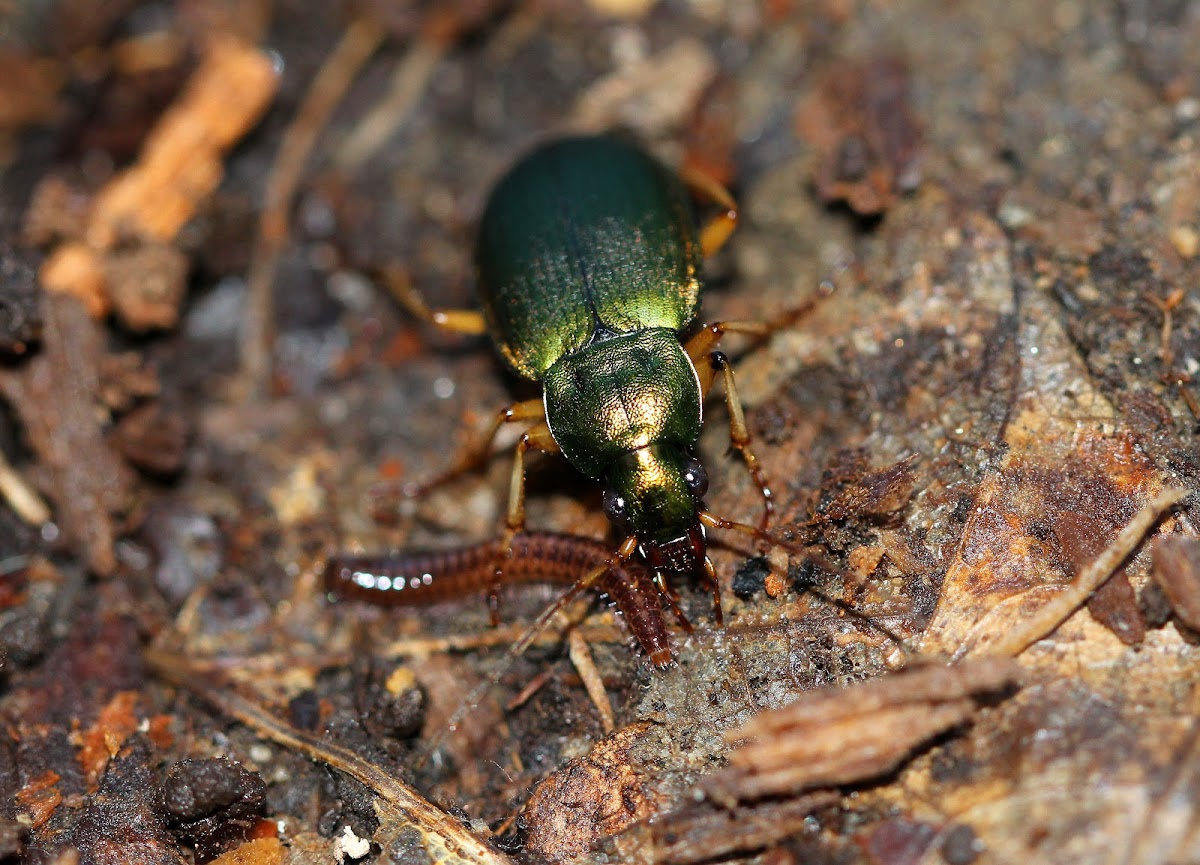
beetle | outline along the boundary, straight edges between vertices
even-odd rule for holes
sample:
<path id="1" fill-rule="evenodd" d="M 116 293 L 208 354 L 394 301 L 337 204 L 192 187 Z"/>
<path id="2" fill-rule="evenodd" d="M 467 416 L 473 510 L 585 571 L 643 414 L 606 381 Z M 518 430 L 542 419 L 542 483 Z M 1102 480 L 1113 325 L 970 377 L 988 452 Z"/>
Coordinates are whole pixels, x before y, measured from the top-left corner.
<path id="1" fill-rule="evenodd" d="M 731 366 L 715 345 L 729 331 L 764 336 L 800 317 L 814 304 L 810 301 L 772 322 L 718 322 L 698 327 L 702 259 L 723 246 L 739 220 L 734 198 L 716 182 L 695 172 L 674 173 L 638 146 L 612 134 L 561 138 L 542 144 L 516 163 L 497 183 L 482 214 L 474 258 L 480 309 L 432 310 L 407 281 L 392 279 L 396 294 L 418 318 L 457 333 L 489 335 L 499 355 L 517 375 L 542 384 L 543 398 L 514 403 L 497 413 L 483 442 L 441 475 L 408 491 L 415 495 L 477 466 L 488 457 L 492 439 L 504 424 L 523 421 L 529 425 L 516 444 L 497 582 L 513 538 L 524 531 L 525 454 L 531 449 L 561 453 L 579 472 L 604 484 L 605 515 L 623 539 L 608 566 L 639 552 L 668 601 L 674 597 L 667 577 L 698 574 L 711 585 L 716 619 L 721 621 L 720 592 L 707 549 L 705 528 L 734 529 L 763 540 L 772 512 L 771 490 L 753 453 Z M 763 517 L 758 527 L 719 518 L 704 507 L 708 476 L 693 452 L 702 427 L 704 399 L 719 372 L 723 378 L 732 447 L 740 453 L 763 497 Z M 715 204 L 720 211 L 700 226 L 688 191 Z M 606 573 L 603 564 L 579 582 L 586 586 Z"/>

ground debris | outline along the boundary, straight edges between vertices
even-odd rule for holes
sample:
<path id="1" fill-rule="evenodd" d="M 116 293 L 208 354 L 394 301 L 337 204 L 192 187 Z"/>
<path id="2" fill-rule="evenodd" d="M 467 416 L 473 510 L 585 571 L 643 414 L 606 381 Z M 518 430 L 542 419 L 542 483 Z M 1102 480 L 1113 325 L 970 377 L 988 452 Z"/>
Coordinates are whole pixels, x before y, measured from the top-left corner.
<path id="1" fill-rule="evenodd" d="M 113 428 L 111 441 L 128 463 L 154 477 L 167 478 L 175 476 L 182 470 L 187 453 L 188 431 L 187 423 L 180 412 L 168 409 L 161 403 L 156 401 L 141 405 L 124 415 Z"/>
<path id="2" fill-rule="evenodd" d="M 652 140 L 682 125 L 692 114 L 704 90 L 713 80 L 717 71 L 714 59 L 703 43 L 693 40 L 680 40 L 653 57 L 641 59 L 597 81 L 581 95 L 568 122 L 569 127 L 580 132 L 600 132 L 620 126 L 635 130 L 644 137 Z"/>
<path id="3" fill-rule="evenodd" d="M 960 665 L 920 664 L 897 673 L 846 688 L 825 689 L 807 694 L 788 706 L 760 714 L 725 736 L 729 741 L 750 740 L 729 753 L 729 767 L 706 779 L 703 788 L 710 797 L 727 803 L 858 782 L 879 777 L 895 769 L 919 745 L 971 718 L 977 709 L 973 696 L 1001 691 L 1019 681 L 1019 669 L 1009 661 L 992 660 Z"/>
<path id="4" fill-rule="evenodd" d="M 158 790 L 158 804 L 173 832 L 195 847 L 198 858 L 208 861 L 225 848 L 244 843 L 263 807 L 265 796 L 265 783 L 261 776 L 226 758 L 213 758 L 201 760 L 183 760 L 171 767 Z"/>
<path id="5" fill-rule="evenodd" d="M 0 94 L 0 139 L 5 139 L 27 125 L 50 120 L 58 107 L 58 93 L 64 81 L 64 70 L 61 64 L 52 59 L 32 56 L 0 45 L 0 79 L 6 83 Z M 0 140 L 0 156 L 9 146 L 9 142 Z M 0 163 L 8 160 L 0 159 Z"/>
<path id="6" fill-rule="evenodd" d="M 816 519 L 837 521 L 859 516 L 882 520 L 900 510 L 908 501 L 915 487 L 914 465 L 917 457 L 909 457 L 893 465 L 873 471 L 865 465 L 863 453 L 846 453 L 826 474 L 822 481 L 822 499 L 817 508 Z"/>
<path id="7" fill-rule="evenodd" d="M 136 332 L 173 328 L 177 324 L 186 288 L 188 259 L 180 250 L 168 244 L 146 244 L 127 251 L 115 251 L 107 257 L 105 264 L 105 280 L 115 313 L 125 326 Z"/>
<path id="8" fill-rule="evenodd" d="M 115 568 L 113 516 L 127 506 L 129 472 L 105 440 L 96 414 L 100 392 L 99 373 L 103 351 L 100 332 L 80 303 L 70 296 L 48 296 L 45 305 L 45 350 L 18 369 L 0 371 L 0 391 L 20 416 L 32 448 L 36 453 L 64 532 L 80 547 L 91 570 L 106 576 Z"/>
<path id="9" fill-rule="evenodd" d="M 211 861 L 210 865 L 278 865 L 284 860 L 287 850 L 277 838 L 271 837 L 253 839 L 235 848 L 224 853 Z"/>
<path id="10" fill-rule="evenodd" d="M 1178 490 L 1200 490 L 1200 19 L 1188 3 L 510 2 L 313 4 L 301 0 L 0 0 L 0 862 L 196 861 L 221 851 L 220 863 L 547 861 L 526 840 L 580 826 L 577 863 L 1180 865 L 1197 860 L 1200 648 L 1192 599 L 1200 495 L 1145 523 Z M 378 283 L 389 270 L 408 273 L 433 306 L 471 305 L 473 228 L 495 178 L 522 153 L 549 136 L 618 126 L 684 172 L 703 168 L 731 189 L 741 206 L 740 225 L 725 250 L 703 263 L 705 321 L 767 320 L 828 285 L 837 287 L 813 314 L 757 346 L 732 337 L 727 347 L 779 517 L 772 529 L 804 551 L 715 536 L 708 548 L 723 592 L 725 629 L 703 584 L 673 580 L 690 634 L 669 618 L 677 665 L 656 672 L 585 597 L 565 615 L 595 705 L 610 705 L 615 730 L 651 726 L 615 755 L 554 625 L 520 659 L 503 654 L 551 599 L 551 590 L 522 586 L 504 594 L 500 627 L 481 598 L 448 599 L 433 609 L 326 603 L 318 565 L 332 549 L 447 549 L 497 538 L 510 474 L 508 429 L 495 460 L 420 502 L 394 501 L 389 523 L 370 513 L 371 486 L 429 476 L 503 404 L 537 396 L 508 377 L 480 340 L 442 339 L 415 324 Z M 893 692 L 875 711 L 855 687 L 821 709 L 828 724 L 800 728 L 819 750 L 829 728 L 880 753 L 842 762 L 881 774 L 833 788 L 722 802 L 702 795 L 713 772 L 736 770 L 726 732 L 820 689 L 889 676 L 915 642 L 936 657 L 1017 651 L 1024 687 L 978 711 L 973 697 L 920 701 Z M 163 775 L 183 760 L 214 767 L 208 780 L 237 782 L 234 760 L 266 783 L 260 811 L 225 846 L 202 850 L 161 807 Z M 212 164 L 190 146 L 155 158 L 165 128 L 205 138 L 250 90 L 250 75 L 202 108 L 190 96 L 211 59 L 210 38 L 233 34 L 279 91 L 253 133 L 220 147 Z M 607 529 L 598 489 L 551 454 L 527 463 L 529 526 L 598 537 Z M 696 449 L 712 480 L 705 506 L 730 519 L 755 521 L 762 499 L 730 444 L 719 384 Z M 229 717 L 167 684 L 141 650 L 166 646 L 186 661 L 190 686 L 211 681 L 256 697 Z M 242 402 L 238 339 L 266 361 L 258 399 Z M 944 714 L 967 719 L 881 770 L 896 747 Z M 69 284 L 103 323 L 69 323 L 56 311 L 68 299 L 41 284 Z M 1037 617 L 1056 597 L 1071 601 L 1067 619 Z M 525 802 L 543 784 L 540 827 Z M 794 761 L 820 770 L 830 749 Z M 1081 610 L 1091 578 L 1109 578 Z M 189 104 L 197 127 L 174 126 Z"/>
<path id="11" fill-rule="evenodd" d="M 570 762 L 538 785 L 525 807 L 522 818 L 529 827 L 527 849 L 553 862 L 568 861 L 586 852 L 603 837 L 617 834 L 652 813 L 654 806 L 646 791 L 646 782 L 629 760 L 629 749 L 651 726 L 647 723 L 639 723 L 623 728 L 596 743 L 586 756 Z"/>
<path id="12" fill-rule="evenodd" d="M 841 798 L 841 794 L 833 791 L 820 791 L 778 801 L 773 800 L 747 805 L 724 806 L 712 801 L 693 803 L 661 816 L 648 828 L 652 847 L 651 862 L 673 865 L 690 865 L 763 849 L 786 838 L 803 833 L 807 821 L 814 812 L 836 804 Z"/>
<path id="13" fill-rule="evenodd" d="M 35 271 L 27 257 L 16 252 L 0 241 L 0 357 L 22 355 L 40 338 L 42 330 L 42 319 L 40 307 L 41 292 L 36 280 Z"/>
<path id="14" fill-rule="evenodd" d="M 415 835 L 413 847 L 420 850 L 430 861 L 450 865 L 506 865 L 508 858 L 491 848 L 453 817 L 429 802 L 407 783 L 351 750 L 293 726 L 239 695 L 204 681 L 190 659 L 151 651 L 146 660 L 164 679 L 179 687 L 185 688 L 226 715 L 251 728 L 259 736 L 323 762 L 356 781 L 378 797 L 375 807 L 380 817 L 380 832 L 411 830 Z"/>
<path id="15" fill-rule="evenodd" d="M 185 861 L 154 806 L 154 784 L 149 764 L 153 750 L 146 738 L 136 733 L 134 738 L 114 757 L 94 796 L 89 797 L 77 821 L 62 837 L 60 848 L 72 847 L 79 852 L 80 861 L 97 865 L 182 865 Z"/>
<path id="16" fill-rule="evenodd" d="M 78 234 L 69 236 L 47 256 L 39 276 L 47 291 L 72 295 L 82 300 L 94 318 L 104 318 L 114 306 L 128 328 L 140 331 L 173 327 L 178 319 L 187 267 L 186 256 L 170 244 L 221 181 L 223 155 L 258 119 L 274 95 L 277 79 L 267 55 L 228 36 L 212 38 L 205 47 L 203 61 L 176 104 L 161 117 L 133 167 L 113 177 L 92 199 Z M 50 177 L 51 188 L 36 195 L 39 206 L 31 210 L 33 220 L 26 225 L 26 237 L 44 240 L 71 229 L 75 221 L 49 212 L 57 202 L 76 214 L 80 208 L 58 178 Z"/>
<path id="17" fill-rule="evenodd" d="M 797 133 L 817 149 L 820 161 L 814 177 L 819 194 L 826 202 L 845 201 L 855 212 L 865 216 L 877 214 L 887 209 L 897 193 L 914 190 L 920 181 L 920 135 L 918 123 L 909 102 L 909 65 L 898 56 L 886 54 L 857 62 L 846 62 L 833 66 L 796 113 Z"/>
<path id="18" fill-rule="evenodd" d="M 87 783 L 93 787 L 102 776 L 110 761 L 139 728 L 142 719 L 135 713 L 139 694 L 135 691 L 128 690 L 119 692 L 105 705 L 95 723 L 81 734 L 82 741 L 77 759 L 84 772 Z"/>
<path id="19" fill-rule="evenodd" d="M 145 356 L 138 352 L 131 351 L 118 354 L 105 354 L 99 360 L 99 396 L 103 404 L 114 413 L 127 412 L 143 400 L 151 399 L 159 395 L 161 387 L 158 375 L 154 368 L 146 364 Z"/>
<path id="20" fill-rule="evenodd" d="M 922 639 L 922 651 L 957 656 L 970 652 L 990 652 L 989 644 L 1005 643 L 1010 654 L 1023 633 L 1033 642 L 1049 634 L 1052 624 L 1033 634 L 1033 612 L 1071 603 L 1081 605 L 1132 552 L 1161 515 L 1187 492 L 1169 485 L 1167 475 L 1137 444 L 1133 435 L 1118 425 L 1116 408 L 1095 388 L 1043 296 L 1028 299 L 1022 340 L 1038 348 L 1023 361 L 1012 408 L 1003 435 L 1008 449 L 978 485 L 955 557 L 948 567 L 934 616 Z M 1096 563 L 1108 563 L 1104 574 L 1096 574 Z M 1098 580 L 1082 590 L 1085 575 Z M 1133 526 L 1140 534 L 1124 537 Z"/>
<path id="21" fill-rule="evenodd" d="M 1153 575 L 1166 596 L 1180 621 L 1193 630 L 1200 631 L 1200 537 L 1177 535 L 1158 538 L 1153 547 Z"/>

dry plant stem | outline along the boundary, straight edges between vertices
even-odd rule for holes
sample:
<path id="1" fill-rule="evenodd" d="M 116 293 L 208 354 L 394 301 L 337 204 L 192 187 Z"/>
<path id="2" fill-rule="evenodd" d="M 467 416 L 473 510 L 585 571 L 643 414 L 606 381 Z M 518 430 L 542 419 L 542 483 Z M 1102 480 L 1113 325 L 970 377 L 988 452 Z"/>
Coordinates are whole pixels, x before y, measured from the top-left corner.
<path id="1" fill-rule="evenodd" d="M 1174 354 L 1170 342 L 1173 327 L 1172 312 L 1182 301 L 1187 294 L 1183 289 L 1177 289 L 1165 298 L 1159 298 L 1153 295 L 1149 295 L 1149 301 L 1159 309 L 1163 317 L 1160 335 L 1160 355 L 1163 366 L 1169 373 L 1174 365 Z"/>
<path id="2" fill-rule="evenodd" d="M 829 688 L 805 695 L 790 705 L 758 715 L 738 729 L 725 734 L 728 740 L 750 739 L 729 754 L 729 767 L 713 776 L 704 788 L 715 801 L 726 804 L 778 794 L 795 794 L 808 789 L 859 782 L 893 771 L 921 744 L 968 719 L 976 712 L 972 694 L 996 691 L 1016 681 L 1020 670 L 1012 660 L 995 658 L 951 666 L 932 664 L 845 688 Z"/>
<path id="3" fill-rule="evenodd" d="M 266 185 L 264 206 L 260 217 L 256 242 L 249 270 L 247 305 L 240 346 L 245 399 L 251 400 L 265 394 L 271 370 L 273 302 L 272 291 L 280 257 L 289 235 L 288 212 L 303 170 L 319 135 L 362 67 L 382 43 L 385 33 L 377 23 L 365 16 L 352 21 L 312 82 L 304 102 L 284 135 Z"/>
<path id="4" fill-rule="evenodd" d="M 1187 293 L 1184 288 L 1177 288 L 1165 298 L 1160 298 L 1152 294 L 1148 296 L 1149 301 L 1160 311 L 1163 317 L 1160 335 L 1160 356 L 1163 367 L 1162 380 L 1167 383 L 1174 383 L 1193 416 L 1200 419 L 1200 406 L 1187 388 L 1193 377 L 1186 372 L 1175 368 L 1174 362 L 1175 358 L 1171 342 L 1173 326 L 1172 311 L 1181 304 Z"/>
<path id="5" fill-rule="evenodd" d="M 162 678 L 207 702 L 223 714 L 250 728 L 256 735 L 321 762 L 358 780 L 414 824 L 421 833 L 426 849 L 434 862 L 505 865 L 511 860 L 492 849 L 464 827 L 459 820 L 445 813 L 424 799 L 416 790 L 350 750 L 324 741 L 277 718 L 259 706 L 235 693 L 207 683 L 196 675 L 188 659 L 176 655 L 150 650 L 145 655 L 146 663 Z"/>
<path id="6" fill-rule="evenodd" d="M 602 730 L 605 735 L 612 733 L 615 727 L 612 705 L 608 697 L 600 674 L 596 666 L 590 649 L 587 643 L 577 630 L 572 630 L 568 636 L 569 656 L 582 680 L 585 690 L 595 706 L 600 717 Z"/>
<path id="7" fill-rule="evenodd" d="M 50 520 L 51 514 L 48 506 L 39 494 L 7 460 L 2 452 L 0 452 L 0 494 L 16 514 L 29 525 L 42 526 Z"/>
<path id="8" fill-rule="evenodd" d="M 879 715 L 819 724 L 805 730 L 803 735 L 789 734 L 757 746 L 733 752 L 730 758 L 730 767 L 747 772 L 736 784 L 738 798 L 755 798 L 776 793 L 846 784 L 881 775 L 894 769 L 921 743 L 970 718 L 975 707 L 969 698 L 933 706 L 915 705 L 887 710 Z M 852 741 L 857 745 L 848 751 L 844 745 Z"/>
<path id="9" fill-rule="evenodd" d="M 524 705 L 551 680 L 554 674 L 553 668 L 547 667 L 528 681 L 524 687 L 505 706 L 505 711 L 510 713 Z"/>
<path id="10" fill-rule="evenodd" d="M 1189 489 L 1171 488 L 1163 491 L 1143 507 L 1120 532 L 1114 542 L 1083 570 L 1076 580 L 1022 622 L 1021 626 L 1011 631 L 996 641 L 987 643 L 979 652 L 973 652 L 977 644 L 974 640 L 966 641 L 955 653 L 952 660 L 957 661 L 969 655 L 977 656 L 1015 657 L 1031 645 L 1048 636 L 1072 615 L 1112 574 L 1137 547 L 1145 536 L 1167 510 L 1191 494 Z"/>
<path id="11" fill-rule="evenodd" d="M 943 665 L 939 663 L 909 668 L 905 673 L 887 676 L 847 688 L 826 688 L 808 693 L 795 702 L 776 710 L 760 713 L 740 727 L 725 734 L 728 742 L 773 735 L 801 724 L 817 724 L 863 714 L 876 713 L 890 707 L 935 701 L 946 702 L 957 700 L 978 692 L 994 690 L 1012 680 L 1018 669 L 1013 663 L 1002 659 L 987 659 L 965 665 Z M 853 699 L 848 699 L 848 692 L 853 694 Z"/>
<path id="12" fill-rule="evenodd" d="M 357 125 L 334 154 L 335 166 L 346 172 L 353 172 L 376 153 L 405 121 L 424 93 L 438 65 L 446 53 L 450 43 L 426 37 L 418 40 L 408 52 L 394 72 L 389 92 Z"/>

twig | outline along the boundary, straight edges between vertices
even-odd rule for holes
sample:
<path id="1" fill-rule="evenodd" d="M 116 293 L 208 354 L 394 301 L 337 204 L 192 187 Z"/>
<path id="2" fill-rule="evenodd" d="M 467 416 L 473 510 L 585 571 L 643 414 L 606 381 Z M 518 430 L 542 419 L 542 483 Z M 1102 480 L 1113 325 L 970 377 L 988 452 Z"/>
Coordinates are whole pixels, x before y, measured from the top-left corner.
<path id="1" fill-rule="evenodd" d="M 271 370 L 273 302 L 272 292 L 280 257 L 289 235 L 288 212 L 303 169 L 322 130 L 361 68 L 381 44 L 385 34 L 379 24 L 365 16 L 352 21 L 312 82 L 303 103 L 285 133 L 266 185 L 264 205 L 260 217 L 256 242 L 249 269 L 247 303 L 240 344 L 242 369 L 244 379 L 243 398 L 254 399 L 265 393 Z"/>
<path id="2" fill-rule="evenodd" d="M 1148 299 L 1162 314 L 1163 318 L 1160 335 L 1160 354 L 1163 366 L 1169 373 L 1174 365 L 1174 354 L 1171 344 L 1171 338 L 1173 327 L 1172 312 L 1182 301 L 1186 295 L 1186 290 L 1178 288 L 1165 298 L 1160 298 L 1154 295 L 1147 295 Z"/>
<path id="3" fill-rule="evenodd" d="M 894 771 L 921 745 L 976 714 L 974 695 L 1001 691 L 1019 681 L 1019 666 L 1009 659 L 987 659 L 949 666 L 937 663 L 914 666 L 899 673 L 844 687 L 830 687 L 804 694 L 792 704 L 756 715 L 742 726 L 725 734 L 726 741 L 748 740 L 728 754 L 728 766 L 704 781 L 704 789 L 711 798 L 728 806 L 738 801 L 864 781 Z"/>
<path id="4" fill-rule="evenodd" d="M 457 863 L 477 863 L 481 865 L 508 865 L 512 860 L 490 848 L 453 817 L 431 804 L 415 790 L 380 767 L 346 748 L 326 742 L 277 718 L 259 706 L 235 693 L 206 682 L 196 674 L 187 658 L 150 649 L 145 654 L 146 663 L 168 682 L 197 696 L 227 716 L 250 728 L 256 735 L 321 762 L 358 780 L 415 825 L 420 832 L 426 850 L 434 862 Z"/>
<path id="5" fill-rule="evenodd" d="M 50 521 L 51 517 L 50 509 L 40 495 L 6 459 L 0 451 L 0 494 L 18 516 L 29 525 L 41 526 Z"/>
<path id="6" fill-rule="evenodd" d="M 512 5 L 506 0 L 458 0 L 439 4 L 425 4 L 427 8 L 421 14 L 412 46 L 395 69 L 387 93 L 341 142 L 334 154 L 334 164 L 345 172 L 352 172 L 374 155 L 409 117 L 426 91 L 435 71 L 449 50 L 466 35 L 481 26 L 500 10 Z"/>
<path id="7" fill-rule="evenodd" d="M 571 630 L 568 636 L 569 656 L 579 675 L 586 691 L 600 716 L 601 726 L 605 735 L 612 733 L 615 728 L 612 705 L 608 697 L 601 677 L 587 643 L 577 630 Z"/>

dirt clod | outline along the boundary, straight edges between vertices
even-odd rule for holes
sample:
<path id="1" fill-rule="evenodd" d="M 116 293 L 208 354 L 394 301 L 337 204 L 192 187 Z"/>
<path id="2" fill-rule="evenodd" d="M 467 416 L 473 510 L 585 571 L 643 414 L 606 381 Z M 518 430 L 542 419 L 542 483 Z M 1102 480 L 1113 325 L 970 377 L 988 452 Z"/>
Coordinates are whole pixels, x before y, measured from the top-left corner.
<path id="1" fill-rule="evenodd" d="M 225 848 L 244 841 L 262 810 L 265 798 L 265 784 L 260 775 L 233 761 L 223 758 L 184 760 L 171 767 L 158 789 L 158 806 L 174 833 L 195 847 L 199 858 L 208 859 Z"/>

